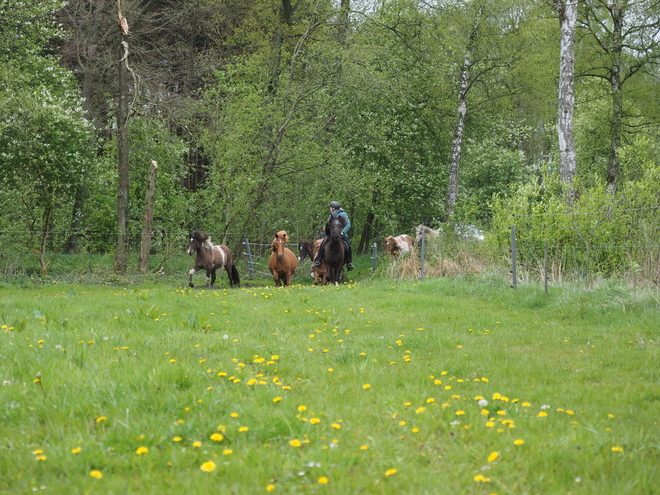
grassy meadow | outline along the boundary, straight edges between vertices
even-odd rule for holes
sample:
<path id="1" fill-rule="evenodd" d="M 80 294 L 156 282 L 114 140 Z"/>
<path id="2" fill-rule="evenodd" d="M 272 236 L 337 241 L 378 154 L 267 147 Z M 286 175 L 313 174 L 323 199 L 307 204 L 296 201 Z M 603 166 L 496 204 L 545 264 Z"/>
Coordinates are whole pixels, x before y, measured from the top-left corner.
<path id="1" fill-rule="evenodd" d="M 123 286 L 50 281 L 30 287 L 0 286 L 0 493 L 205 494 L 304 493 L 349 494 L 660 494 L 660 307 L 656 293 L 632 293 L 612 284 L 592 290 L 552 289 L 547 297 L 539 287 L 523 286 L 514 291 L 501 278 L 439 278 L 420 282 L 375 278 L 324 288 L 309 285 L 309 279 L 291 288 L 274 288 L 272 282 L 230 290 L 223 272 L 215 290 L 189 289 L 181 283 L 146 282 Z"/>

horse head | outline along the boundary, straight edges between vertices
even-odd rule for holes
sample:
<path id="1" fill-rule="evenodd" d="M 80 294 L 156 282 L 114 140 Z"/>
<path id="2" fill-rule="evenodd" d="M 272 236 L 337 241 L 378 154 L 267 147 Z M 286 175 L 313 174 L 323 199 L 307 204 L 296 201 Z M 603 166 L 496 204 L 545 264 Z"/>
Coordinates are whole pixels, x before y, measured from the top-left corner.
<path id="1" fill-rule="evenodd" d="M 277 256 L 280 260 L 284 255 L 284 248 L 287 241 L 288 243 L 288 235 L 286 231 L 278 231 L 275 235 L 273 240 L 271 244 L 272 251 L 277 253 Z"/>
<path id="2" fill-rule="evenodd" d="M 346 225 L 346 219 L 335 212 L 333 212 L 327 223 L 326 228 L 326 235 L 331 236 L 334 241 L 338 241 L 342 236 L 342 230 Z"/>
<path id="3" fill-rule="evenodd" d="M 199 231 L 195 231 L 190 234 L 190 243 L 188 251 L 188 255 L 192 255 L 199 249 L 203 246 L 207 249 L 212 249 L 213 246 L 211 240 L 210 236 Z"/>

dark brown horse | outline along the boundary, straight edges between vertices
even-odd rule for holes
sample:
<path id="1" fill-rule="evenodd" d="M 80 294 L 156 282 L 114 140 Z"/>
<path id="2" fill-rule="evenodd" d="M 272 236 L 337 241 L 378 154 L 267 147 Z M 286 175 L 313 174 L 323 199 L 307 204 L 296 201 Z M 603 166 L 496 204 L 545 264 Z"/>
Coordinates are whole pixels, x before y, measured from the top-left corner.
<path id="1" fill-rule="evenodd" d="M 346 225 L 346 218 L 333 213 L 328 220 L 325 229 L 325 233 L 328 238 L 324 248 L 324 260 L 327 267 L 327 272 L 323 283 L 329 282 L 338 285 L 343 276 L 343 268 L 345 261 L 346 248 L 342 236 L 342 230 Z"/>
<path id="2" fill-rule="evenodd" d="M 318 252 L 322 239 L 318 239 L 314 241 L 301 241 L 298 246 L 299 252 L 298 262 L 302 262 L 308 256 L 312 262 L 314 261 Z M 311 277 L 312 275 L 314 285 L 318 285 L 318 283 L 323 281 L 327 271 L 325 263 L 322 263 L 319 268 L 314 268 L 312 265 L 311 272 Z"/>
<path id="3" fill-rule="evenodd" d="M 281 231 L 276 233 L 271 244 L 272 252 L 269 259 L 268 266 L 273 276 L 276 286 L 291 286 L 291 279 L 295 272 L 297 267 L 297 259 L 295 255 L 290 249 L 285 246 L 289 239 L 286 231 Z"/>
<path id="4" fill-rule="evenodd" d="M 206 288 L 212 288 L 216 279 L 216 269 L 224 267 L 227 273 L 231 287 L 240 285 L 240 279 L 239 274 L 233 260 L 232 255 L 228 247 L 224 245 L 213 245 L 210 236 L 195 230 L 190 236 L 190 244 L 188 250 L 188 254 L 195 255 L 194 262 L 194 268 L 189 271 L 189 283 L 190 287 L 194 287 L 193 280 L 193 275 L 201 269 L 206 270 Z"/>

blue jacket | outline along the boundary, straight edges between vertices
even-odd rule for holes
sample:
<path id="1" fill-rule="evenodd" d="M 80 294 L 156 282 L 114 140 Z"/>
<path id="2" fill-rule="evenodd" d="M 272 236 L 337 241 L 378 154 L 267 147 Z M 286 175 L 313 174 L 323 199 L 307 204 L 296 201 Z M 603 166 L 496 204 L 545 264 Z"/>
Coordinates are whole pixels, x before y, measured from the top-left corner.
<path id="1" fill-rule="evenodd" d="M 346 225 L 342 230 L 342 234 L 347 237 L 347 232 L 349 231 L 351 227 L 351 223 L 349 218 L 347 214 L 343 209 L 340 208 L 336 210 L 333 213 L 335 212 L 340 216 L 344 217 L 346 221 Z M 332 215 L 330 215 L 329 218 L 330 219 Z"/>

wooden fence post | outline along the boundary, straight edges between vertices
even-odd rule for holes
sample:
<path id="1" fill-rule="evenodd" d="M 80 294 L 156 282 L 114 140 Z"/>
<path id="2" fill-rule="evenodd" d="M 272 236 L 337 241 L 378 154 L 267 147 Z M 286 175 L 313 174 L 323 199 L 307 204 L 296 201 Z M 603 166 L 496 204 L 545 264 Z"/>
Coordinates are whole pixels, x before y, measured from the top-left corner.
<path id="1" fill-rule="evenodd" d="M 424 281 L 424 275 L 425 253 L 425 236 L 426 232 L 422 230 L 421 246 L 420 253 L 420 281 Z"/>
<path id="2" fill-rule="evenodd" d="M 512 277 L 512 283 L 511 287 L 515 289 L 517 288 L 516 260 L 516 244 L 515 229 L 515 225 L 510 227 L 511 233 L 511 248 L 512 270 L 511 269 Z"/>

